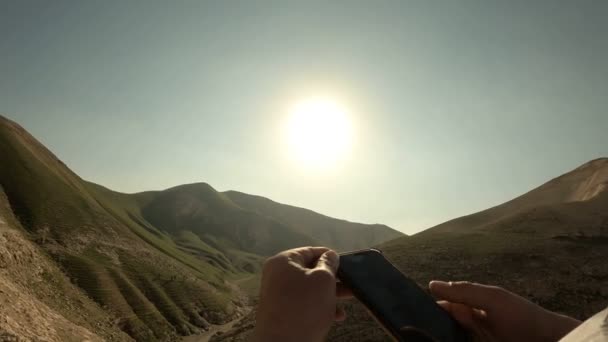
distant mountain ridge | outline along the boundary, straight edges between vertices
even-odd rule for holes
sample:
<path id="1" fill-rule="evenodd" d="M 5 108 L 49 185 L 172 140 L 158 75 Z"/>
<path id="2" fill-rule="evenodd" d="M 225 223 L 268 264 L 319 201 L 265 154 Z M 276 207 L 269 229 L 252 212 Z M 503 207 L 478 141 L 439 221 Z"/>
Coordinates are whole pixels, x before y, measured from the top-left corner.
<path id="1" fill-rule="evenodd" d="M 35 303 L 42 301 L 53 312 L 78 326 L 86 326 L 88 330 L 73 340 L 89 339 L 126 340 L 164 341 L 198 332 L 211 324 L 218 324 L 240 316 L 245 300 L 236 290 L 232 280 L 249 277 L 258 271 L 264 257 L 280 250 L 303 245 L 336 245 L 343 240 L 339 247 L 350 249 L 369 245 L 371 235 L 374 241 L 386 241 L 401 234 L 385 226 L 356 224 L 333 219 L 302 209 L 306 218 L 318 216 L 318 222 L 342 222 L 335 227 L 326 225 L 321 231 L 315 227 L 309 230 L 295 220 L 281 220 L 236 203 L 226 193 L 221 193 L 204 183 L 183 185 L 160 191 L 150 191 L 133 194 L 123 194 L 83 180 L 19 125 L 0 116 L 0 217 L 3 231 L 24 250 L 0 249 L 0 253 L 33 253 L 47 257 L 33 258 L 27 267 L 38 268 L 44 259 L 46 276 L 54 279 L 45 290 L 48 296 L 39 297 L 37 292 L 27 292 L 27 299 Z M 25 289 L 39 279 L 34 277 L 13 278 L 12 273 L 0 273 L 0 286 L 21 281 Z M 0 300 L 8 305 L 0 306 L 0 314 L 15 315 L 10 309 L 18 304 L 13 297 L 5 297 L 0 291 Z M 7 327 L 0 321 L 0 331 L 13 328 L 17 335 L 27 336 L 27 326 Z M 58 333 L 45 337 L 51 340 L 65 340 L 68 335 Z M 104 323 L 100 325 L 90 320 L 106 314 Z M 7 257 L 9 264 L 9 269 L 19 269 L 18 265 L 13 265 L 13 257 Z M 79 310 L 74 303 L 85 303 Z M 71 309 L 79 311 L 80 316 L 75 316 Z M 366 230 L 375 231 L 367 235 L 361 233 Z M 291 214 L 295 207 L 286 206 Z M 55 321 L 69 327 L 68 323 Z"/>
<path id="2" fill-rule="evenodd" d="M 600 197 L 605 196 L 608 191 L 608 158 L 598 158 L 582 165 L 575 169 L 565 174 L 555 178 L 536 188 L 512 200 L 505 203 L 480 212 L 451 220 L 421 232 L 420 234 L 431 234 L 439 232 L 456 232 L 460 230 L 471 230 L 489 225 L 507 217 L 530 210 L 540 210 L 554 206 L 566 206 L 570 203 L 581 202 L 591 202 Z"/>
<path id="3" fill-rule="evenodd" d="M 405 235 L 387 226 L 379 224 L 368 224 L 354 223 L 325 216 L 309 210 L 275 202 L 267 198 L 243 193 L 236 191 L 228 191 L 223 193 L 235 203 L 241 207 L 255 212 L 294 227 L 298 231 L 304 233 L 308 232 L 313 236 L 323 245 L 329 246 L 344 251 L 363 248 L 378 244 Z"/>
<path id="4" fill-rule="evenodd" d="M 143 217 L 155 226 L 171 234 L 177 234 L 183 231 L 189 231 L 195 234 L 206 243 L 218 247 L 223 243 L 229 248 L 264 255 L 269 255 L 275 253 L 287 245 L 302 244 L 307 245 L 319 243 L 313 237 L 295 231 L 290 227 L 248 211 L 243 210 L 228 198 L 205 183 L 198 183 L 179 186 L 155 193 L 154 198 L 142 208 Z"/>

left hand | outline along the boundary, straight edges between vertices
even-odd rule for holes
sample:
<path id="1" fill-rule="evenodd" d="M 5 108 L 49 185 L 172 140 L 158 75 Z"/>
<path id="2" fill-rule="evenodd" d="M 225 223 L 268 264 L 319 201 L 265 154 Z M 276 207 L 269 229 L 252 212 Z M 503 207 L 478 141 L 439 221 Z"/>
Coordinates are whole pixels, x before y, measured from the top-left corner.
<path id="1" fill-rule="evenodd" d="M 340 321 L 345 319 L 345 314 L 343 310 L 338 310 L 336 304 L 339 297 L 348 297 L 352 296 L 349 290 L 336 283 L 336 274 L 339 264 L 339 258 L 336 252 L 324 247 L 303 247 L 282 252 L 268 259 L 264 265 L 261 285 L 259 306 L 257 312 L 253 341 L 257 342 L 266 341 L 323 341 L 334 321 Z"/>

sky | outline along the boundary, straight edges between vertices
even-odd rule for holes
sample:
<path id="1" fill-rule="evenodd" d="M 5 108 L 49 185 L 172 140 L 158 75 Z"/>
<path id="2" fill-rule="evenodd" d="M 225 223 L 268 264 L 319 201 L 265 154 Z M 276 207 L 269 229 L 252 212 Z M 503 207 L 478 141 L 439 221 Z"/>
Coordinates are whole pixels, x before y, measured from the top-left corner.
<path id="1" fill-rule="evenodd" d="M 83 178 L 122 192 L 162 189 L 180 184 L 204 181 L 221 191 L 235 189 L 353 221 L 385 224 L 410 234 L 451 219 L 502 203 L 592 159 L 608 155 L 608 3 L 604 1 L 259 1 L 4 1 L 0 1 L 0 113 L 21 124 Z M 326 170 L 309 170 L 286 156 L 283 123 L 294 103 L 319 95 L 343 105 L 354 128 L 348 154 Z"/>

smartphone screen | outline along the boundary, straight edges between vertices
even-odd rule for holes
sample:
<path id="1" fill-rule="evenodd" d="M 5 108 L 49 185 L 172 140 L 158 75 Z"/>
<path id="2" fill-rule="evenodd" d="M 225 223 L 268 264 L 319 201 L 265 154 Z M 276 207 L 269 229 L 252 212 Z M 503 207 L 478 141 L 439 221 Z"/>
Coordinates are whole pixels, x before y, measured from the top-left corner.
<path id="1" fill-rule="evenodd" d="M 400 341 L 431 341 L 452 342 L 469 341 L 467 334 L 451 316 L 437 304 L 433 298 L 425 292 L 412 280 L 408 278 L 394 266 L 377 250 L 366 250 L 341 254 L 338 272 L 338 278 L 353 291 L 355 295 L 368 309 L 393 337 Z"/>

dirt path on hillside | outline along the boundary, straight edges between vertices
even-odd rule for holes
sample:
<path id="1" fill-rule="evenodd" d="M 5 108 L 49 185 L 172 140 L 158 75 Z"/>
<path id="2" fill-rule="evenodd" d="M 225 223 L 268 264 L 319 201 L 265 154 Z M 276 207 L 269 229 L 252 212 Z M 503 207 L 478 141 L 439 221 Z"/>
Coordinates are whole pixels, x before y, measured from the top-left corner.
<path id="1" fill-rule="evenodd" d="M 240 317 L 237 318 L 224 324 L 219 325 L 211 324 L 208 330 L 196 335 L 187 336 L 182 338 L 181 342 L 208 342 L 211 338 L 213 336 L 218 333 L 224 333 L 228 332 L 239 322 L 246 317 L 252 310 L 250 298 L 245 291 L 241 288 L 241 284 L 260 276 L 254 275 L 250 276 L 233 281 L 235 293 L 237 295 L 249 302 L 249 305 L 243 307 L 241 313 Z"/>
<path id="2" fill-rule="evenodd" d="M 245 307 L 242 316 L 227 323 L 220 325 L 216 325 L 212 324 L 209 326 L 209 330 L 205 331 L 200 334 L 188 336 L 182 338 L 182 342 L 208 342 L 211 338 L 211 337 L 217 333 L 225 333 L 232 329 L 232 327 L 242 319 L 247 316 L 247 314 L 253 309 L 250 307 Z"/>

